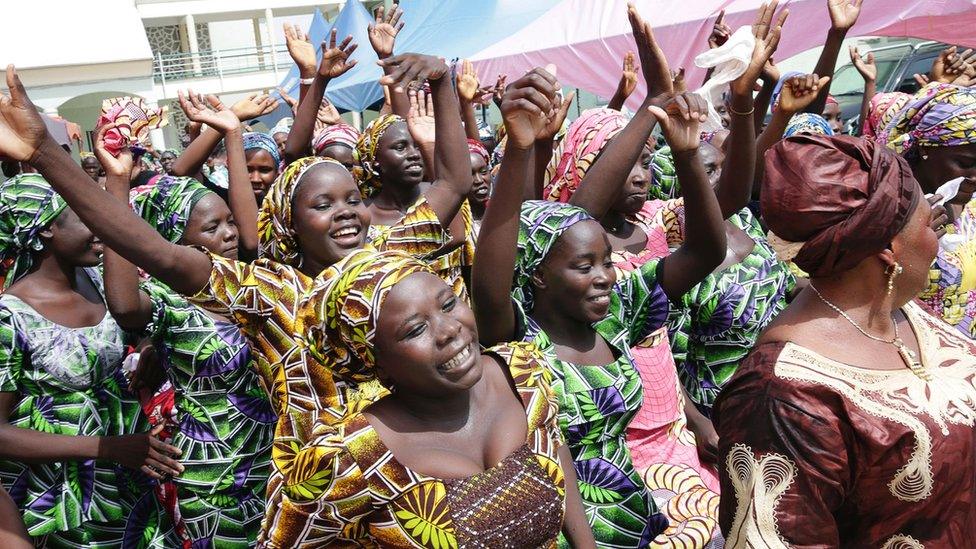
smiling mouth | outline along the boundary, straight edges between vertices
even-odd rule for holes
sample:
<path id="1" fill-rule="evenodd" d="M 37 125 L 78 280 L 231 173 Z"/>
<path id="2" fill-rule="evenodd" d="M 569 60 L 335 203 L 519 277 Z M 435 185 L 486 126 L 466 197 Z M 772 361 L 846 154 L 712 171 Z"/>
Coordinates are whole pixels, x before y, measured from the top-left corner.
<path id="1" fill-rule="evenodd" d="M 587 298 L 587 301 L 600 305 L 609 304 L 610 298 L 610 294 L 608 293 L 607 293 Z"/>
<path id="2" fill-rule="evenodd" d="M 415 175 L 419 175 L 423 173 L 423 166 L 419 164 L 413 164 L 405 167 L 405 172 L 411 174 Z"/>
<path id="3" fill-rule="evenodd" d="M 359 241 L 359 237 L 362 232 L 361 226 L 351 225 L 339 229 L 329 233 L 329 237 L 334 240 L 343 244 L 350 245 L 358 245 Z"/>
<path id="4" fill-rule="evenodd" d="M 471 344 L 467 345 L 452 358 L 437 368 L 441 373 L 450 371 L 462 364 L 471 356 Z"/>

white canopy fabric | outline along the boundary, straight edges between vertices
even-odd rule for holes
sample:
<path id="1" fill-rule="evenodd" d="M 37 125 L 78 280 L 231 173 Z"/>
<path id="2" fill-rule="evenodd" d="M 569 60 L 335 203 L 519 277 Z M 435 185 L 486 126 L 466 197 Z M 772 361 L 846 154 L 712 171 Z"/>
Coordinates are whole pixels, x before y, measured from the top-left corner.
<path id="1" fill-rule="evenodd" d="M 626 14 L 628 0 L 563 0 L 543 15 L 517 32 L 471 57 L 482 81 L 493 82 L 497 74 L 509 74 L 509 81 L 535 67 L 553 63 L 558 66 L 560 83 L 609 97 L 613 94 L 620 76 L 620 64 L 627 50 L 636 50 Z M 653 26 L 656 37 L 674 69 L 685 66 L 690 89 L 697 87 L 704 73 L 693 66 L 693 58 L 707 48 L 707 39 L 719 11 L 726 10 L 726 24 L 734 29 L 751 24 L 761 0 L 635 0 L 639 12 Z M 861 16 L 848 36 L 908 36 L 976 47 L 976 0 L 864 0 Z M 822 44 L 830 25 L 826 0 L 792 0 L 781 4 L 789 7 L 790 13 L 776 57 L 785 58 Z M 634 109 L 645 94 L 642 81 L 629 106 Z"/>

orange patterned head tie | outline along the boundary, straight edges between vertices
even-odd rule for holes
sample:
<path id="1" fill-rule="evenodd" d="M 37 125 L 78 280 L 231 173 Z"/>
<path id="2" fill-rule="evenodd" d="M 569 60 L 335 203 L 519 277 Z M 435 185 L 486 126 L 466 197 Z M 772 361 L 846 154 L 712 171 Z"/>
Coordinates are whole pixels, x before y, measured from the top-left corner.
<path id="1" fill-rule="evenodd" d="M 150 107 L 144 98 L 124 96 L 104 100 L 101 109 L 101 114 L 95 126 L 98 127 L 115 123 L 116 127 L 108 131 L 105 138 L 106 148 L 110 153 L 116 156 L 124 148 L 134 144 L 144 143 L 148 141 L 148 135 L 150 130 L 161 128 L 167 124 L 166 113 L 167 107 Z"/>
<path id="2" fill-rule="evenodd" d="M 378 320 L 383 303 L 395 285 L 412 274 L 423 272 L 433 274 L 429 267 L 412 256 L 401 252 L 360 250 L 347 256 L 317 277 L 302 306 L 300 316 L 309 352 L 339 378 L 350 382 L 361 383 L 375 378 L 375 357 L 374 342 Z"/>

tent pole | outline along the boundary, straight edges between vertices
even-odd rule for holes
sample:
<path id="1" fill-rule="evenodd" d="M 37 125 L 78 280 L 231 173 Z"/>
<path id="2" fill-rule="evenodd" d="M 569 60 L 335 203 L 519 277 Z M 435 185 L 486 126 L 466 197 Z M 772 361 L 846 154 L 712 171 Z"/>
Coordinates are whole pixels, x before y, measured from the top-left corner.
<path id="1" fill-rule="evenodd" d="M 575 88 L 576 93 L 574 99 L 576 103 L 577 116 L 578 118 L 581 114 L 581 110 L 579 98 L 580 98 L 580 92 L 579 88 Z"/>

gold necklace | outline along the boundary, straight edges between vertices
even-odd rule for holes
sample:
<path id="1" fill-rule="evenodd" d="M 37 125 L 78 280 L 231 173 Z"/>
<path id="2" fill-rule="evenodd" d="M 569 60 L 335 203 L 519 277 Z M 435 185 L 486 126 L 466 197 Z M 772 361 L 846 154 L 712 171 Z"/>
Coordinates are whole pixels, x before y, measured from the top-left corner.
<path id="1" fill-rule="evenodd" d="M 813 284 L 809 284 L 820 300 L 843 317 L 864 336 L 870 339 L 895 346 L 899 353 L 903 361 L 910 370 L 914 374 L 922 380 L 927 382 L 932 380 L 932 376 L 920 362 L 914 352 L 906 346 L 899 336 L 898 324 L 893 317 L 891 318 L 894 326 L 895 337 L 890 340 L 885 339 L 872 335 L 863 329 L 845 312 L 825 298 Z"/>

